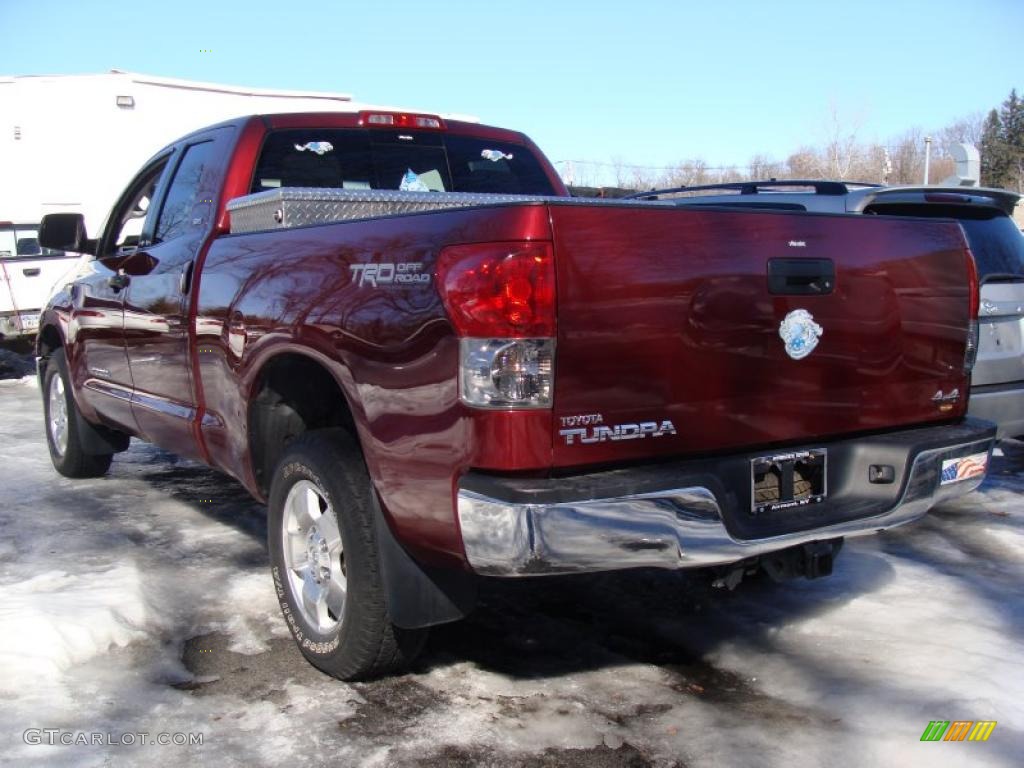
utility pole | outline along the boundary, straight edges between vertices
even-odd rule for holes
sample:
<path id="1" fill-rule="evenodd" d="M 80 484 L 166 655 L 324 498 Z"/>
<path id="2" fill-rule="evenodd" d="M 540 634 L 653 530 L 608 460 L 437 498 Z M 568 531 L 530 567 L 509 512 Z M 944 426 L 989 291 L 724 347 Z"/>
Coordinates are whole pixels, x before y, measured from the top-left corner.
<path id="1" fill-rule="evenodd" d="M 930 156 L 931 150 L 932 138 L 930 135 L 924 137 L 925 145 L 924 176 L 923 181 L 924 185 L 929 185 L 929 178 Z"/>

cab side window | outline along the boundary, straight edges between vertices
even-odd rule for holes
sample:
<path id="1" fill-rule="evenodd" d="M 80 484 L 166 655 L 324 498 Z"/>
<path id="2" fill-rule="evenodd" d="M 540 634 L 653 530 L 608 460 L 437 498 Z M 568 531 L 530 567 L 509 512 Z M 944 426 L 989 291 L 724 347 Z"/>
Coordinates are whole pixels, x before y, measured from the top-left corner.
<path id="1" fill-rule="evenodd" d="M 132 186 L 128 197 L 124 198 L 115 213 L 117 223 L 112 240 L 105 243 L 104 253 L 124 253 L 138 247 L 150 212 L 151 203 L 167 162 L 165 158 L 150 168 L 146 169 Z"/>
<path id="2" fill-rule="evenodd" d="M 189 146 L 177 168 L 166 195 L 155 232 L 154 243 L 166 242 L 188 233 L 201 223 L 193 221 L 193 209 L 196 204 L 202 202 L 200 195 L 211 171 L 215 170 L 214 141 L 208 141 Z"/>

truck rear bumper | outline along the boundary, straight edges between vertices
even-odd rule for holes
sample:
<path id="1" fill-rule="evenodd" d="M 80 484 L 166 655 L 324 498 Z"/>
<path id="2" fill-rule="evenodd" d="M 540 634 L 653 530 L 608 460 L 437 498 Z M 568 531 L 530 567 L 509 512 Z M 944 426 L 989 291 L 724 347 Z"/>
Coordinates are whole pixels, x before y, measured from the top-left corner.
<path id="1" fill-rule="evenodd" d="M 811 446 L 829 451 L 828 486 L 838 490 L 824 501 L 800 509 L 752 515 L 749 488 L 737 490 L 736 474 L 766 452 L 557 478 L 528 479 L 469 473 L 460 480 L 457 497 L 458 515 L 468 562 L 478 574 L 516 576 L 604 571 L 639 567 L 692 568 L 730 564 L 809 542 L 873 533 L 917 520 L 939 501 L 971 492 L 981 484 L 985 474 L 950 481 L 951 461 L 981 454 L 989 459 L 995 436 L 995 425 L 969 418 L 958 425 L 924 428 Z M 868 472 L 871 465 L 887 465 L 896 469 L 893 482 L 883 486 L 869 482 Z"/>
<path id="2" fill-rule="evenodd" d="M 41 309 L 18 312 L 0 312 L 0 338 L 13 338 L 25 335 L 34 335 L 37 331 Z"/>

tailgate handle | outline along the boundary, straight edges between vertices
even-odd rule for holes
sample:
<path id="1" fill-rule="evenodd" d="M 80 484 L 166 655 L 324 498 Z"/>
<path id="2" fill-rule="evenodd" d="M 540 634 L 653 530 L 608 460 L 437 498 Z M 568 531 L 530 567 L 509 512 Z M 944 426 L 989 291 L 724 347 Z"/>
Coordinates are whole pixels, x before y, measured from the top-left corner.
<path id="1" fill-rule="evenodd" d="M 781 258 L 776 258 L 768 260 L 768 283 L 769 293 L 775 295 L 822 295 L 832 293 L 835 281 L 835 268 L 832 259 Z"/>
<path id="2" fill-rule="evenodd" d="M 27 277 L 34 277 L 39 275 L 42 269 L 38 268 L 26 268 L 22 270 L 24 275 Z"/>

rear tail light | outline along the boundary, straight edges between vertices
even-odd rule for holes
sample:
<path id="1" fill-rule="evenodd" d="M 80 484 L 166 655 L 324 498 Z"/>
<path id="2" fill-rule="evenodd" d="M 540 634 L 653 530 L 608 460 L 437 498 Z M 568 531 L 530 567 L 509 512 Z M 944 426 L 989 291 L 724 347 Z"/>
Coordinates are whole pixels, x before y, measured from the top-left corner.
<path id="1" fill-rule="evenodd" d="M 554 268 L 551 244 L 546 242 L 496 242 L 453 246 L 443 249 L 438 260 L 438 283 L 447 311 L 459 335 L 465 337 L 553 337 L 555 330 L 555 297 Z"/>
<path id="2" fill-rule="evenodd" d="M 507 408 L 551 408 L 554 364 L 554 339 L 486 339 L 468 338 L 460 341 L 460 396 L 464 403 L 480 407 Z"/>
<path id="3" fill-rule="evenodd" d="M 969 374 L 974 367 L 977 355 L 979 342 L 979 326 L 978 319 L 980 300 L 980 287 L 976 263 L 972 253 L 968 247 L 966 252 L 969 292 L 969 316 L 968 333 L 965 350 L 964 371 Z"/>
<path id="4" fill-rule="evenodd" d="M 460 338 L 460 395 L 463 402 L 476 407 L 501 408 L 550 408 L 552 403 L 555 342 L 555 285 L 553 255 L 550 243 L 516 241 L 451 246 L 442 250 L 438 260 L 437 283 L 447 312 Z"/>

